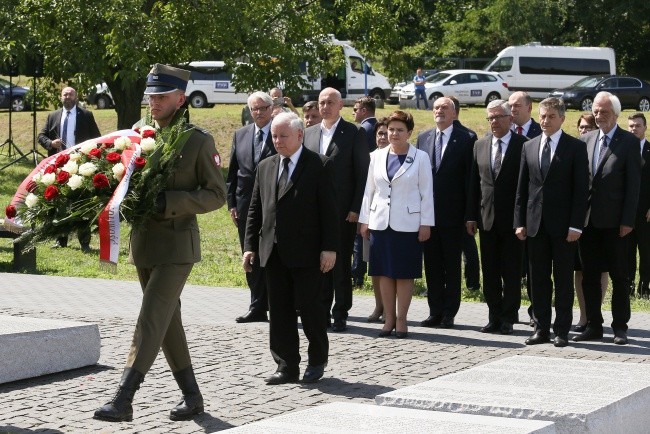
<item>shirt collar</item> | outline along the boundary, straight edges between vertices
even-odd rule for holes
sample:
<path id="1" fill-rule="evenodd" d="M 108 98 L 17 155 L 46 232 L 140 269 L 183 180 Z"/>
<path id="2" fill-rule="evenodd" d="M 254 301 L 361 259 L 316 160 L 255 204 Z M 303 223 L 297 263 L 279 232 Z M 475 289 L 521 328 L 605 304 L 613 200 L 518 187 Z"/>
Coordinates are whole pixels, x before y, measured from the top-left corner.
<path id="1" fill-rule="evenodd" d="M 333 133 L 336 129 L 341 119 L 340 115 L 339 118 L 337 120 L 330 129 L 326 128 L 325 125 L 324 121 L 321 122 L 321 130 L 325 133 L 333 134 Z"/>
<path id="2" fill-rule="evenodd" d="M 509 130 L 503 137 L 499 138 L 493 135 L 492 138 L 492 144 L 495 145 L 497 144 L 498 140 L 502 140 L 500 141 L 504 144 L 508 144 L 510 140 L 512 135 L 512 131 Z"/>

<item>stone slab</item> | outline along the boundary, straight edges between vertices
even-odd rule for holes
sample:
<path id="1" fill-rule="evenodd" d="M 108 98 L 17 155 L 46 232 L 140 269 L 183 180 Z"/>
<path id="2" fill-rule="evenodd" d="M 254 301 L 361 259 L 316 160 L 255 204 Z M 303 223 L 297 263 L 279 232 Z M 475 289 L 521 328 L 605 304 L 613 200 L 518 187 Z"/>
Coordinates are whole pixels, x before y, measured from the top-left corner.
<path id="1" fill-rule="evenodd" d="M 228 430 L 233 433 L 297 434 L 308 433 L 339 434 L 362 433 L 417 433 L 446 434 L 463 433 L 508 434 L 521 433 L 552 434 L 556 432 L 553 422 L 515 419 L 496 417 L 386 407 L 348 402 L 335 402 L 270 418 Z"/>
<path id="2" fill-rule="evenodd" d="M 650 364 L 610 362 L 525 356 L 513 356 L 377 396 L 374 401 L 379 405 L 483 415 L 555 421 L 557 433 L 648 433 L 650 420 Z"/>
<path id="3" fill-rule="evenodd" d="M 100 337 L 98 325 L 78 322 L 0 315 L 0 384 L 23 379 L 49 374 L 96 364 L 100 355 Z"/>

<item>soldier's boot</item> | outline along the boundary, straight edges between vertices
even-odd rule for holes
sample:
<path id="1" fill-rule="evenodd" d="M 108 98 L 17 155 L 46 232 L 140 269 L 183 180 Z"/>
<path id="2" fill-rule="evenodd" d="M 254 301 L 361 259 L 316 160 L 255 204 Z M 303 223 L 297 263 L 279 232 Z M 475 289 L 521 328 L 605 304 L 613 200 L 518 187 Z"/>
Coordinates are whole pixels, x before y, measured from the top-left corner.
<path id="1" fill-rule="evenodd" d="M 195 415 L 202 413 L 204 410 L 204 402 L 195 377 L 192 366 L 174 373 L 173 374 L 179 387 L 183 394 L 183 397 L 180 403 L 170 411 L 170 419 L 174 421 L 191 419 Z"/>
<path id="2" fill-rule="evenodd" d="M 112 400 L 94 412 L 93 418 L 99 420 L 116 422 L 125 421 L 132 421 L 133 417 L 132 401 L 135 393 L 139 388 L 144 379 L 144 374 L 132 368 L 125 368 L 117 391 Z"/>

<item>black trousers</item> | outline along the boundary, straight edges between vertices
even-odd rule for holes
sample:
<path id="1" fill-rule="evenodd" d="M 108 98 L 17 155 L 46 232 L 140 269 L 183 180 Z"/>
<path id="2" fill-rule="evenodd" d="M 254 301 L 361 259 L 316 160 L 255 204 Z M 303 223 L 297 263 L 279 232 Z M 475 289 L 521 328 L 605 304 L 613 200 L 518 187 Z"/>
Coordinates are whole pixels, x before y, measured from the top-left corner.
<path id="1" fill-rule="evenodd" d="M 518 313 L 521 303 L 521 268 L 524 243 L 516 237 L 514 230 L 504 232 L 493 230 L 479 232 L 480 239 L 481 261 L 483 275 L 483 293 L 489 309 L 489 322 L 500 323 L 506 322 L 513 323 L 518 322 Z"/>
<path id="2" fill-rule="evenodd" d="M 340 248 L 337 254 L 335 265 L 333 269 L 323 277 L 323 301 L 326 307 L 326 311 L 328 315 L 331 306 L 331 315 L 334 320 L 347 320 L 348 312 L 352 306 L 352 287 L 351 260 L 357 224 L 345 221 L 341 221 L 341 232 Z"/>
<path id="3" fill-rule="evenodd" d="M 355 284 L 363 281 L 367 272 L 367 263 L 363 259 L 363 239 L 360 234 L 356 234 L 353 245 L 353 254 L 351 271 L 351 275 L 355 282 Z"/>
<path id="4" fill-rule="evenodd" d="M 464 265 L 464 273 L 465 283 L 467 288 L 478 288 L 480 285 L 480 270 L 478 250 L 475 237 L 470 235 L 466 232 L 463 235 L 463 244 L 462 249 Z"/>
<path id="5" fill-rule="evenodd" d="M 604 321 L 601 310 L 601 290 L 600 277 L 604 266 L 609 273 L 612 284 L 612 311 L 613 321 L 611 325 L 612 329 L 626 331 L 631 314 L 629 290 L 629 248 L 630 236 L 619 237 L 619 228 L 598 228 L 588 225 L 584 230 L 580 240 L 580 250 L 583 272 L 583 289 L 585 300 L 586 313 L 589 326 L 596 328 L 601 328 Z"/>
<path id="6" fill-rule="evenodd" d="M 265 266 L 266 271 L 265 275 L 268 289 L 270 324 L 270 348 L 274 359 L 278 366 L 278 371 L 296 375 L 299 371 L 299 364 L 301 359 L 299 351 L 299 340 L 296 309 L 300 311 L 303 330 L 309 342 L 308 349 L 308 361 L 310 365 L 318 365 L 326 363 L 328 359 L 329 343 L 327 335 L 327 322 L 321 299 L 321 273 L 319 267 L 294 268 L 285 266 L 278 253 L 275 246 Z"/>
<path id="7" fill-rule="evenodd" d="M 445 317 L 453 318 L 459 310 L 461 297 L 461 263 L 463 235 L 466 231 L 464 224 L 450 227 L 432 227 L 430 238 L 423 245 L 424 266 L 427 283 L 427 299 L 431 316 L 441 315 Z"/>
<path id="8" fill-rule="evenodd" d="M 574 293 L 574 266 L 576 250 L 578 246 L 577 242 L 570 243 L 566 241 L 566 235 L 558 237 L 549 236 L 542 225 L 536 235 L 527 239 L 533 308 L 536 326 L 536 330 L 548 332 L 551 326 L 553 293 L 555 293 L 555 308 L 556 316 L 553 325 L 553 330 L 556 335 L 567 335 L 570 330 L 572 320 Z"/>
<path id="9" fill-rule="evenodd" d="M 88 246 L 91 240 L 91 231 L 88 227 L 88 229 L 81 229 L 77 231 L 77 236 L 80 246 L 85 247 L 83 246 Z M 57 239 L 58 243 L 61 247 L 67 247 L 68 241 L 68 236 L 62 236 Z"/>
<path id="10" fill-rule="evenodd" d="M 645 216 L 637 216 L 634 229 L 629 235 L 630 238 L 629 243 L 630 254 L 629 261 L 629 276 L 630 284 L 633 285 L 635 280 L 637 269 L 637 248 L 639 257 L 639 280 L 646 284 L 650 283 L 650 224 L 646 221 Z"/>
<path id="11" fill-rule="evenodd" d="M 256 254 L 252 266 L 252 271 L 246 273 L 246 280 L 251 292 L 251 301 L 249 310 L 256 312 L 266 312 L 268 309 L 268 300 L 266 282 L 264 275 L 264 268 L 260 267 L 259 257 Z M 241 250 L 243 254 L 243 247 L 246 223 L 246 218 L 240 218 L 238 220 L 238 232 Z"/>

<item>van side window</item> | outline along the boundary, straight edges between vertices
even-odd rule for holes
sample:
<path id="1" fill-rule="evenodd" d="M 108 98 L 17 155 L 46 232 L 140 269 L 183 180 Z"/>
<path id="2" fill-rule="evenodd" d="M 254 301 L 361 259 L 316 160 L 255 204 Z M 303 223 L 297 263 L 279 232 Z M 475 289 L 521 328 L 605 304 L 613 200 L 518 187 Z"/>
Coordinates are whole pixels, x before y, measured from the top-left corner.
<path id="1" fill-rule="evenodd" d="M 519 67 L 522 74 L 562 75 L 592 75 L 609 74 L 610 70 L 609 61 L 605 59 L 590 59 L 546 57 L 519 57 Z"/>
<path id="2" fill-rule="evenodd" d="M 351 68 L 354 72 L 362 73 L 363 74 L 364 73 L 363 68 L 364 62 L 362 58 L 354 56 L 350 56 L 349 59 L 350 64 Z M 368 74 L 372 74 L 372 70 L 368 67 Z"/>

